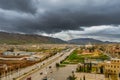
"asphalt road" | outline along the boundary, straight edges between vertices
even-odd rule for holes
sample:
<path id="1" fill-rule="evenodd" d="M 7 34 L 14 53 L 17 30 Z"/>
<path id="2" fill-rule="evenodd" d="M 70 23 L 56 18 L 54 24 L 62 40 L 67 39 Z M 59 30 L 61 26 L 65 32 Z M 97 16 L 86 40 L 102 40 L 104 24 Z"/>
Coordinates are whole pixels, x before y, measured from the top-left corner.
<path id="1" fill-rule="evenodd" d="M 17 71 L 13 73 L 9 73 L 7 76 L 0 78 L 0 80 L 13 80 L 13 78 L 17 78 L 17 80 L 25 80 L 30 77 L 34 80 L 43 80 L 41 79 L 47 75 L 47 70 L 49 67 L 50 65 L 51 67 L 55 66 L 55 64 L 60 62 L 60 61 L 65 59 L 74 49 L 68 49 L 61 52 L 62 53 L 57 53 L 57 54 L 47 59 L 42 62 L 36 64 L 32 66 L 27 67 L 22 69 L 20 69 Z M 42 72 L 42 75 L 39 74 Z"/>
<path id="2" fill-rule="evenodd" d="M 31 78 L 33 80 L 41 80 L 45 77 L 47 77 L 47 74 L 48 76 L 51 71 L 51 68 L 55 67 L 56 63 L 60 63 L 60 61 L 64 60 L 67 56 L 71 54 L 71 52 L 75 49 L 72 49 L 68 51 L 64 51 L 60 53 L 56 56 L 55 56 L 50 60 L 47 61 L 44 65 L 39 68 L 38 66 L 38 68 L 35 72 L 29 75 L 24 77 L 24 79 L 17 79 L 20 80 L 27 80 L 27 78 Z"/>
<path id="3" fill-rule="evenodd" d="M 66 65 L 65 67 L 60 67 L 58 68 L 54 67 L 50 69 L 49 70 L 47 77 L 48 77 L 48 80 L 66 80 L 71 74 L 72 76 L 74 71 L 75 72 L 77 67 L 78 66 L 74 64 L 72 65 L 73 64 L 68 65 L 70 64 Z M 51 72 L 52 70 L 52 74 Z"/>

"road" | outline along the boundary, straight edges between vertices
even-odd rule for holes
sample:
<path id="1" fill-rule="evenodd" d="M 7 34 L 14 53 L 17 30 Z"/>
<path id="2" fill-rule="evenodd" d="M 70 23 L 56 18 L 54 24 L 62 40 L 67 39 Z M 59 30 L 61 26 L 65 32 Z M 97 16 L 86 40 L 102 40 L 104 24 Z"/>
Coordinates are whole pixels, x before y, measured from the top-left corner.
<path id="1" fill-rule="evenodd" d="M 77 67 L 77 65 L 75 64 L 69 64 L 64 67 L 58 67 L 60 68 L 52 67 L 51 70 L 50 68 L 47 76 L 48 78 L 48 80 L 65 80 L 71 75 L 72 75 L 74 74 L 71 72 L 75 72 Z M 52 69 L 52 74 L 51 72 Z"/>
<path id="2" fill-rule="evenodd" d="M 43 74 L 42 76 L 38 76 L 35 74 L 41 74 L 39 73 L 44 71 L 45 72 L 45 74 L 47 74 L 47 71 L 46 73 L 45 70 L 46 71 L 48 66 L 52 66 L 56 64 L 56 63 L 61 61 L 61 60 L 65 59 L 65 57 L 69 55 L 74 49 L 68 49 L 61 52 L 62 53 L 57 53 L 57 54 L 47 59 L 42 62 L 36 64 L 32 66 L 27 67 L 22 69 L 20 69 L 17 71 L 13 73 L 9 73 L 9 75 L 5 77 L 2 77 L 0 80 L 13 80 L 13 78 L 17 78 L 17 80 L 27 80 L 25 79 L 29 77 L 29 76 L 33 78 L 34 76 L 34 80 L 38 80 L 36 79 L 38 78 L 41 78 L 42 79 L 45 75 Z M 38 79 L 39 80 L 41 79 Z"/>
<path id="3" fill-rule="evenodd" d="M 24 75 L 17 79 L 18 80 L 27 80 L 27 78 L 31 78 L 33 80 L 41 80 L 46 76 L 47 76 L 50 70 L 50 66 L 51 68 L 55 67 L 56 63 L 60 63 L 60 61 L 64 60 L 67 56 L 71 54 L 71 52 L 75 49 L 70 49 L 72 50 L 67 51 L 69 50 L 65 51 L 64 51 L 55 56 L 51 59 L 49 60 L 48 58 L 48 61 L 44 63 L 45 64 L 40 67 L 36 68 L 35 72 L 33 71 L 34 72 L 29 72 L 27 76 L 24 76 Z M 40 74 L 41 72 L 42 74 L 43 75 Z M 29 73 L 30 73 L 30 74 L 29 75 Z"/>

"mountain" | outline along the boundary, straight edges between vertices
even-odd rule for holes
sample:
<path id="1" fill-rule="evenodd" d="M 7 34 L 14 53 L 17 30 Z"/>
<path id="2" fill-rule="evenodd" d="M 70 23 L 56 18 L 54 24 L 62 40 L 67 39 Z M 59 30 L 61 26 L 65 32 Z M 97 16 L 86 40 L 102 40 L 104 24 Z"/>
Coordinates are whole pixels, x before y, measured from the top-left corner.
<path id="1" fill-rule="evenodd" d="M 68 43 L 78 44 L 83 45 L 90 43 L 95 44 L 100 44 L 107 43 L 105 44 L 109 43 L 113 43 L 108 41 L 105 42 L 98 40 L 90 38 L 79 38 L 77 39 L 73 39 L 68 41 Z"/>
<path id="2" fill-rule="evenodd" d="M 33 44 L 31 43 L 35 44 L 38 43 L 42 43 L 51 44 L 49 43 L 53 44 L 57 44 L 66 43 L 66 42 L 60 39 L 56 38 L 48 37 L 34 34 L 26 34 L 12 33 L 0 32 L 0 44 Z"/>

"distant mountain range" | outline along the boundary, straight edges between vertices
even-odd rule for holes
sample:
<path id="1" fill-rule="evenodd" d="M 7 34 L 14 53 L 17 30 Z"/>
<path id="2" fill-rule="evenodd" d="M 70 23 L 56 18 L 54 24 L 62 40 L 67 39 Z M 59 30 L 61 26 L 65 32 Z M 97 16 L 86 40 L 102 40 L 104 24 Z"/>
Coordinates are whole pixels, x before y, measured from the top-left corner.
<path id="1" fill-rule="evenodd" d="M 64 41 L 60 39 L 56 38 L 55 38 L 44 36 L 33 34 L 24 34 L 14 33 L 0 32 L 0 44 L 38 44 L 42 43 L 51 44 L 65 44 L 63 43 L 67 44 L 65 43 L 73 44 L 77 44 L 84 45 L 89 43 L 89 42 L 93 44 L 104 44 L 102 43 L 106 44 L 113 43 L 113 42 L 106 41 L 106 42 L 90 38 L 83 38 L 73 39 L 68 41 Z"/>
<path id="2" fill-rule="evenodd" d="M 94 44 L 105 44 L 116 43 L 114 42 L 104 41 L 106 42 L 103 41 L 90 38 L 79 38 L 77 39 L 73 39 L 68 41 L 68 43 L 77 44 L 84 45 L 89 43 Z"/>
<path id="3" fill-rule="evenodd" d="M 24 34 L 12 33 L 0 32 L 0 44 L 31 44 L 42 43 L 51 44 L 49 43 L 53 44 L 57 44 L 66 43 L 66 42 L 60 39 L 56 38 L 48 37 L 39 35 L 31 34 Z"/>

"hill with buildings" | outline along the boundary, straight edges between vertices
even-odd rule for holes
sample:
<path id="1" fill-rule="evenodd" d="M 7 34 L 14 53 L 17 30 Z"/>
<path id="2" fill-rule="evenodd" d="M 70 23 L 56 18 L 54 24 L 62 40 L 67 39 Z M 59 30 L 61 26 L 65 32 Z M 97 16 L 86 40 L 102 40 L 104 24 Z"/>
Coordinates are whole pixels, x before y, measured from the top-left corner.
<path id="1" fill-rule="evenodd" d="M 40 43 L 53 44 L 59 44 L 66 43 L 66 42 L 60 39 L 56 38 L 48 37 L 34 34 L 24 34 L 14 33 L 0 32 L 0 44 L 33 44 Z"/>

